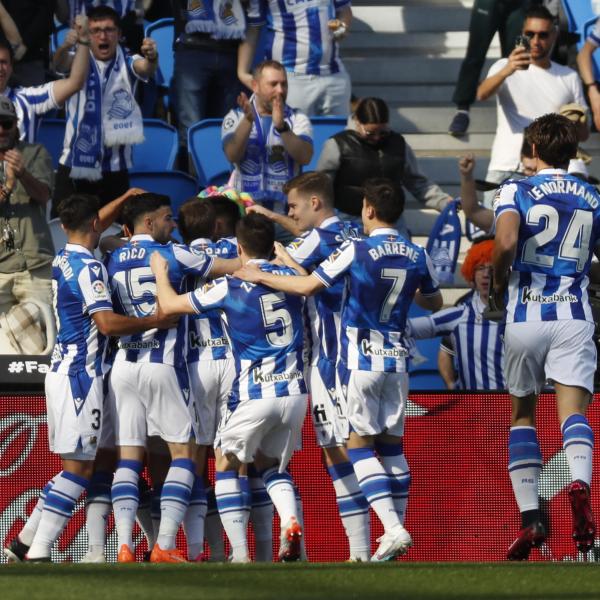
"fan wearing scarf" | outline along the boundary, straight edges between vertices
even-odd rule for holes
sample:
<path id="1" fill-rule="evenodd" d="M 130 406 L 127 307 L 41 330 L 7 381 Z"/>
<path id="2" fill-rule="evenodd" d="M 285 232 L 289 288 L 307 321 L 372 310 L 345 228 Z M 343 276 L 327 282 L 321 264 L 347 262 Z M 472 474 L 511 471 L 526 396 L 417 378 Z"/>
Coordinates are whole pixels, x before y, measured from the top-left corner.
<path id="1" fill-rule="evenodd" d="M 249 193 L 257 203 L 280 214 L 286 214 L 286 197 L 282 188 L 287 181 L 301 172 L 301 167 L 309 163 L 313 154 L 312 128 L 309 118 L 299 111 L 291 109 L 285 102 L 287 95 L 287 78 L 285 68 L 277 61 L 267 60 L 259 64 L 254 71 L 252 83 L 253 95 L 249 100 L 243 92 L 238 96 L 238 107 L 227 114 L 222 124 L 222 138 L 224 154 L 235 166 L 231 184 L 238 190 Z"/>
<path id="2" fill-rule="evenodd" d="M 119 13 L 108 7 L 101 6 L 88 10 L 88 24 L 90 36 L 90 69 L 85 88 L 70 99 L 66 106 L 67 120 L 63 152 L 59 161 L 53 207 L 57 206 L 59 201 L 73 193 L 85 193 L 97 195 L 103 206 L 110 200 L 123 194 L 129 187 L 128 169 L 132 167 L 132 145 L 144 141 L 142 114 L 134 96 L 136 79 L 147 80 L 156 70 L 158 58 L 155 42 L 149 38 L 144 39 L 141 48 L 141 55 L 130 56 L 118 43 L 121 34 Z"/>

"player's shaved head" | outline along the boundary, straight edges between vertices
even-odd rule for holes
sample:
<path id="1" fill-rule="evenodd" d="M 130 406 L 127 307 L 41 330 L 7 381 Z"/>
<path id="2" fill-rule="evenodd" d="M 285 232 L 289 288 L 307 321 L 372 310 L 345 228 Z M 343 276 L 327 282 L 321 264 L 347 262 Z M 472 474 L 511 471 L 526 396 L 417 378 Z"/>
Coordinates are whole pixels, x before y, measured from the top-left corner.
<path id="1" fill-rule="evenodd" d="M 181 205 L 178 214 L 178 228 L 184 242 L 188 244 L 194 240 L 200 238 L 205 238 L 212 239 L 214 233 L 216 222 L 216 211 L 212 203 L 210 198 L 204 199 L 194 197 L 189 199 Z"/>
<path id="2" fill-rule="evenodd" d="M 100 205 L 98 197 L 86 194 L 74 194 L 67 197 L 60 202 L 57 209 L 60 221 L 64 228 L 69 231 L 74 231 L 83 232 L 87 230 L 94 219 L 98 218 L 98 213 Z"/>
<path id="3" fill-rule="evenodd" d="M 122 220 L 127 223 L 133 225 L 134 228 L 141 223 L 144 217 L 155 212 L 163 207 L 172 205 L 170 199 L 167 195 L 148 192 L 142 194 L 136 195 L 129 198 L 125 203 L 122 213 Z"/>
<path id="4" fill-rule="evenodd" d="M 273 222 L 268 219 L 264 216 L 256 213 L 250 213 L 241 219 L 238 223 L 236 229 L 237 240 L 249 257 L 267 259 L 272 255 L 275 238 L 275 228 Z"/>
<path id="5" fill-rule="evenodd" d="M 385 223 L 394 225 L 401 215 L 404 208 L 404 193 L 401 187 L 395 185 L 391 180 L 383 178 L 374 178 L 366 181 L 363 187 L 364 201 L 374 209 L 377 219 Z"/>

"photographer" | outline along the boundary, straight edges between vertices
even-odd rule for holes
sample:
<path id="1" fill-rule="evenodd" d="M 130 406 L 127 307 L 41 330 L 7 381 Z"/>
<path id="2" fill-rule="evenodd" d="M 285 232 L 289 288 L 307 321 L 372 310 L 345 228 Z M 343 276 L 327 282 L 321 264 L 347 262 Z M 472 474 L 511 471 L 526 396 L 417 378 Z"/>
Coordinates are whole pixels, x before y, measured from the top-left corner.
<path id="1" fill-rule="evenodd" d="M 524 129 L 536 118 L 547 113 L 559 112 L 560 106 L 574 102 L 585 106 L 583 90 L 577 73 L 571 69 L 550 61 L 550 55 L 558 33 L 552 14 L 544 6 L 535 6 L 527 11 L 522 33 L 523 44 L 517 45 L 508 57 L 499 60 L 491 66 L 488 76 L 480 85 L 477 92 L 477 100 L 485 100 L 496 93 L 497 105 L 497 126 L 486 181 L 501 183 L 516 170 L 519 164 Z M 485 196 L 484 203 L 491 208 L 492 193 Z"/>
<path id="2" fill-rule="evenodd" d="M 6 312 L 15 304 L 34 298 L 46 303 L 51 304 L 51 263 L 54 256 L 54 250 L 46 219 L 46 205 L 50 198 L 53 184 L 53 173 L 50 155 L 42 145 L 20 142 L 15 107 L 8 98 L 0 95 L 0 187 L 0 313 Z"/>

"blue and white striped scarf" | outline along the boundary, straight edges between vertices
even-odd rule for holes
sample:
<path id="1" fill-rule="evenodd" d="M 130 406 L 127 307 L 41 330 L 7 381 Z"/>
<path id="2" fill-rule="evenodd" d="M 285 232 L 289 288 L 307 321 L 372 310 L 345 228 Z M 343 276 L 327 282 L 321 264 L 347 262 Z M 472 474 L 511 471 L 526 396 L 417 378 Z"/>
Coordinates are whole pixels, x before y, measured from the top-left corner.
<path id="1" fill-rule="evenodd" d="M 456 267 L 460 246 L 461 237 L 462 233 L 461 228 L 461 224 L 457 213 L 459 201 L 456 199 L 449 203 L 439 215 L 430 233 L 427 245 L 427 249 L 439 279 L 441 283 L 453 283 L 454 279 L 454 272 Z"/>
<path id="2" fill-rule="evenodd" d="M 245 36 L 246 24 L 244 11 L 239 0 L 187 0 L 186 21 L 185 33 L 208 33 L 215 39 L 243 39 Z"/>

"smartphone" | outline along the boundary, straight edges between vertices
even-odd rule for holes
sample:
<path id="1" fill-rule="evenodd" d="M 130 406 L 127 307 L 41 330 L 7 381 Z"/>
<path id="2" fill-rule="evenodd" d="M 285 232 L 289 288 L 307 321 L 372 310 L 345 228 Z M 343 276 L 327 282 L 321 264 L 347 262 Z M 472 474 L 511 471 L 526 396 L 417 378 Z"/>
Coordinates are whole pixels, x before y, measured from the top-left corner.
<path id="1" fill-rule="evenodd" d="M 527 36 L 523 35 L 518 35 L 515 40 L 515 48 L 520 46 L 521 47 L 525 49 L 527 53 L 529 53 L 531 48 L 530 44 L 530 40 Z M 526 70 L 530 67 L 527 65 L 523 67 L 522 66 L 522 70 Z"/>

